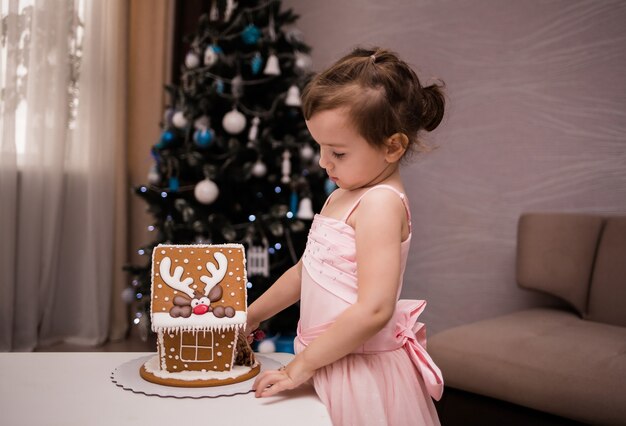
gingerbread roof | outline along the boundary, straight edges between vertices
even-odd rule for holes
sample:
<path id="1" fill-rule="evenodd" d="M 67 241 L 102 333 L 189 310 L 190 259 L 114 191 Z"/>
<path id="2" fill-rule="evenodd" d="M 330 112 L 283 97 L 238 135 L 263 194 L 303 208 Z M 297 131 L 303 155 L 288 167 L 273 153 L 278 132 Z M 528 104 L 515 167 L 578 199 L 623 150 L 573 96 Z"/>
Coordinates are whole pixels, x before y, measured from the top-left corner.
<path id="1" fill-rule="evenodd" d="M 245 251 L 243 246 L 239 244 L 207 245 L 173 245 L 161 244 L 154 248 L 152 262 L 152 291 L 151 308 L 152 330 L 156 332 L 161 330 L 168 331 L 178 330 L 182 331 L 215 330 L 221 331 L 245 326 L 247 314 L 246 291 L 247 279 L 245 265 Z"/>

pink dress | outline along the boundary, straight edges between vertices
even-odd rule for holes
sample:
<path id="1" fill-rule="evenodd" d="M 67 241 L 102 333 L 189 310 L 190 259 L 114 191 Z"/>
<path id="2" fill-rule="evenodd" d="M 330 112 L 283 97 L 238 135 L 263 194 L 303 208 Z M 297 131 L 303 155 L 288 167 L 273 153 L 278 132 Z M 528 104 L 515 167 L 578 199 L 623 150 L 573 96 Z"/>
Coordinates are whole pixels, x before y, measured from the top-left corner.
<path id="1" fill-rule="evenodd" d="M 443 391 L 443 380 L 439 369 L 426 352 L 425 327 L 417 320 L 427 302 L 418 300 L 398 300 L 394 315 L 384 328 L 352 353 L 318 370 L 313 377 L 313 383 L 317 393 L 326 406 L 335 426 L 358 425 L 440 425 L 432 398 L 439 400 Z M 301 314 L 295 345 L 296 354 L 301 351 L 318 336 L 328 329 L 339 315 L 357 300 L 356 252 L 354 229 L 345 222 L 359 204 L 363 194 L 342 220 L 316 215 L 313 221 L 303 259 L 301 295 Z M 404 272 L 411 239 L 411 234 L 401 245 L 401 280 Z M 410 226 L 410 213 L 404 195 L 391 186 L 379 185 L 369 190 L 386 188 L 397 193 L 406 207 Z"/>

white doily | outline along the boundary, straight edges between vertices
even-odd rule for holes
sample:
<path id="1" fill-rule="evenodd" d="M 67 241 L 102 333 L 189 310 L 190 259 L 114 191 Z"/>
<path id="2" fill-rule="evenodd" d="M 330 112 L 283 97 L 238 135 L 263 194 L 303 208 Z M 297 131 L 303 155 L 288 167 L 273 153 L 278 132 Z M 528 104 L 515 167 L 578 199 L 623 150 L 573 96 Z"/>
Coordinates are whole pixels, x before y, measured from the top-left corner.
<path id="1" fill-rule="evenodd" d="M 132 360 L 125 363 L 116 368 L 111 374 L 111 380 L 114 384 L 122 389 L 149 396 L 153 396 L 177 398 L 191 398 L 195 399 L 206 398 L 213 398 L 246 394 L 252 392 L 252 387 L 255 377 L 245 381 L 228 385 L 214 387 L 192 388 L 185 388 L 160 385 L 146 381 L 140 376 L 139 371 L 142 365 L 155 355 L 149 355 Z M 275 370 L 281 367 L 283 364 L 258 354 L 255 354 L 256 359 L 261 363 L 261 372 L 268 370 Z"/>

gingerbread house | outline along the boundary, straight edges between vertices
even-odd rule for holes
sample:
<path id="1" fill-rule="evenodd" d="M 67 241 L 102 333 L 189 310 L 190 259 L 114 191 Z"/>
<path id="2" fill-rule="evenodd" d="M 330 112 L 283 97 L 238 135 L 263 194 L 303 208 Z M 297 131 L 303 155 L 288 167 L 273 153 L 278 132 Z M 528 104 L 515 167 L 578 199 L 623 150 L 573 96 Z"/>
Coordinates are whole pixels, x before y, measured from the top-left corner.
<path id="1" fill-rule="evenodd" d="M 247 315 L 245 253 L 244 246 L 237 244 L 218 245 L 159 245 L 153 250 L 151 315 L 152 329 L 157 335 L 158 369 L 171 377 L 191 376 L 193 380 L 219 377 L 210 374 L 230 372 L 235 368 L 237 357 L 237 346 L 239 334 L 245 327 Z M 222 379 L 233 379 L 234 375 L 225 374 Z M 207 373 L 203 377 L 192 373 Z M 158 377 L 163 375 L 153 371 Z"/>

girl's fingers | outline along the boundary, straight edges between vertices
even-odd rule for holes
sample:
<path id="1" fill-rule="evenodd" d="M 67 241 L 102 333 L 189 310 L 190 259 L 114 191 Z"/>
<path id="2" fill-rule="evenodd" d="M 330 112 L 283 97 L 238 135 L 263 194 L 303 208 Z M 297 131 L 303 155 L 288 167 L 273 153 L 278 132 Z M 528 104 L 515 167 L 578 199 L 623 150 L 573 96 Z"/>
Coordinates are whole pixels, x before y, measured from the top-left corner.
<path id="1" fill-rule="evenodd" d="M 255 396 L 260 397 L 264 389 L 271 385 L 277 381 L 276 374 L 279 373 L 278 371 L 266 371 L 257 376 L 253 385 L 253 389 L 255 390 Z"/>
<path id="2" fill-rule="evenodd" d="M 261 397 L 269 397 L 274 395 L 282 391 L 292 388 L 290 379 L 286 378 L 287 379 L 282 379 L 273 384 L 269 387 L 264 388 L 261 393 Z"/>
<path id="3" fill-rule="evenodd" d="M 259 375 L 255 381 L 253 387 L 256 397 L 269 396 L 273 395 L 288 388 L 283 384 L 279 384 L 282 382 L 287 382 L 291 381 L 284 371 L 278 371 L 274 370 L 272 371 L 267 371 Z"/>

